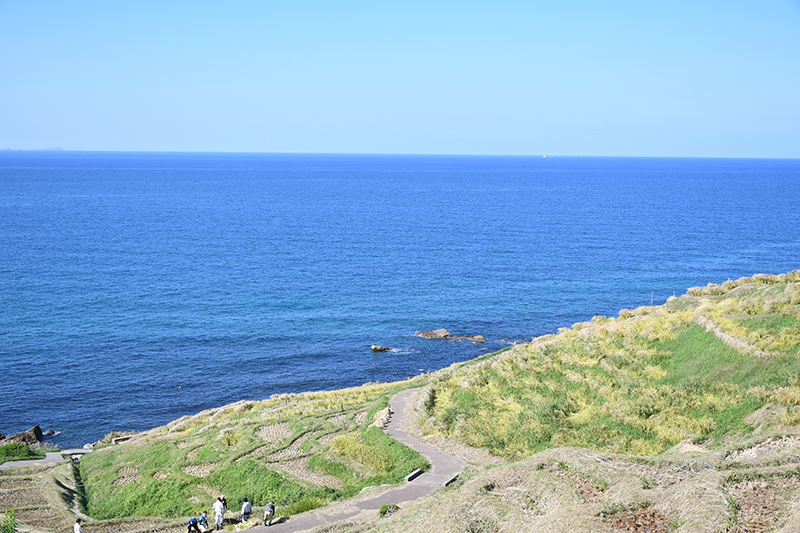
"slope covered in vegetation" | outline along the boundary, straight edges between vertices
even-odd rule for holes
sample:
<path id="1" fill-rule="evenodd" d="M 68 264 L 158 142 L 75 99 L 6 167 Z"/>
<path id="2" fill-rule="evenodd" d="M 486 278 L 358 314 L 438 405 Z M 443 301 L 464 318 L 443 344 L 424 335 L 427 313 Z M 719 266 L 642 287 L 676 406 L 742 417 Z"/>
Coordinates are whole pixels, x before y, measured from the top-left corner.
<path id="1" fill-rule="evenodd" d="M 712 444 L 735 432 L 751 430 L 742 419 L 771 401 L 783 407 L 782 419 L 791 426 L 800 423 L 800 270 L 780 276 L 761 275 L 690 290 L 685 296 L 671 298 L 665 305 L 621 311 L 618 318 L 598 317 L 527 344 L 437 373 L 428 385 L 424 404 L 426 431 L 484 449 L 508 459 L 518 459 L 551 447 L 577 446 L 618 453 L 656 455 L 685 439 Z"/>
<path id="2" fill-rule="evenodd" d="M 389 392 L 399 390 L 402 384 L 374 384 L 338 391 L 280 395 L 258 402 L 240 402 L 180 419 L 166 426 L 133 436 L 126 442 L 96 449 L 81 460 L 80 474 L 86 489 L 87 510 L 94 518 L 107 519 L 131 516 L 190 516 L 209 509 L 216 496 L 224 494 L 235 512 L 245 496 L 258 507 L 274 500 L 282 515 L 290 515 L 356 494 L 363 486 L 400 482 L 410 469 L 427 467 L 427 463 L 418 453 L 391 439 L 373 423 L 387 407 Z"/>

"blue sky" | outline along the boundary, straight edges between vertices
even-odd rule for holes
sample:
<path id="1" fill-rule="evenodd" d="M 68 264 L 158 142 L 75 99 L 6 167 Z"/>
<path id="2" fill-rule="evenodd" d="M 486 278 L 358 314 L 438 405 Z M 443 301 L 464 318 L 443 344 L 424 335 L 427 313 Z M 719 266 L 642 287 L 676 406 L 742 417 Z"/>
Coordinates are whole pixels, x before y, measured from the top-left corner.
<path id="1" fill-rule="evenodd" d="M 96 150 L 494 154 L 755 157 L 800 157 L 800 0 L 674 2 L 610 1 L 515 2 L 245 1 L 217 2 L 65 2 L 0 0 L 0 148 Z"/>

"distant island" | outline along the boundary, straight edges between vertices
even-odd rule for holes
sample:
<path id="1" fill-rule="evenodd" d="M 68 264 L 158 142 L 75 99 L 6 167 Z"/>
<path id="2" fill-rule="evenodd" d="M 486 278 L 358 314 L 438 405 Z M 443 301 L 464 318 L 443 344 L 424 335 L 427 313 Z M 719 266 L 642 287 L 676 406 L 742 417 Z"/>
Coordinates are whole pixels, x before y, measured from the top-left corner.
<path id="1" fill-rule="evenodd" d="M 67 151 L 63 149 L 58 147 L 45 147 L 47 148 L 31 149 L 20 149 L 4 148 L 0 149 L 0 151 L 32 152 L 45 151 Z"/>

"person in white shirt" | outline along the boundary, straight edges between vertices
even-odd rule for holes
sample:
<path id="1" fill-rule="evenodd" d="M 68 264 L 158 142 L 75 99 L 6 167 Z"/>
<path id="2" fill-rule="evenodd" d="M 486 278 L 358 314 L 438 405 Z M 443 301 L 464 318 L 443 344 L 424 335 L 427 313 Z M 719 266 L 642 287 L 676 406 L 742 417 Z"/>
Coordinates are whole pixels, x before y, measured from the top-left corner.
<path id="1" fill-rule="evenodd" d="M 252 506 L 251 502 L 249 502 L 247 498 L 244 498 L 240 516 L 242 522 L 246 522 L 250 517 L 252 513 Z"/>
<path id="2" fill-rule="evenodd" d="M 74 526 L 74 533 L 82 533 L 81 525 L 81 519 L 79 518 L 77 518 L 75 523 Z"/>
<path id="3" fill-rule="evenodd" d="M 215 530 L 221 530 L 223 525 L 224 519 L 225 507 L 222 501 L 222 499 L 220 496 L 214 503 L 212 507 L 215 513 Z"/>

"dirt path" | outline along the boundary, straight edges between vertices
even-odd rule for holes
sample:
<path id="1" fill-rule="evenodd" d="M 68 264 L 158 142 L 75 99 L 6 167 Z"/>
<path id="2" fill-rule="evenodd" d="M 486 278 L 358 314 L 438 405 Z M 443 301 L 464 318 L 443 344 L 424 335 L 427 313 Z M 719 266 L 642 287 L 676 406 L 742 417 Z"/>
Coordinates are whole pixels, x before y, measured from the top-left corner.
<path id="1" fill-rule="evenodd" d="M 403 485 L 391 487 L 368 487 L 361 496 L 292 517 L 269 527 L 261 525 L 247 530 L 254 533 L 279 533 L 304 531 L 319 526 L 336 522 L 354 517 L 365 511 L 377 513 L 383 505 L 395 504 L 399 505 L 420 499 L 455 479 L 464 467 L 464 462 L 456 457 L 429 446 L 404 431 L 402 422 L 409 407 L 408 397 L 418 389 L 409 389 L 394 396 L 389 403 L 393 413 L 386 431 L 391 437 L 416 450 L 427 458 L 431 466 L 431 470 L 416 477 Z"/>

